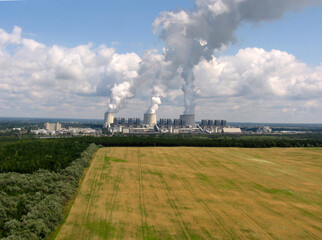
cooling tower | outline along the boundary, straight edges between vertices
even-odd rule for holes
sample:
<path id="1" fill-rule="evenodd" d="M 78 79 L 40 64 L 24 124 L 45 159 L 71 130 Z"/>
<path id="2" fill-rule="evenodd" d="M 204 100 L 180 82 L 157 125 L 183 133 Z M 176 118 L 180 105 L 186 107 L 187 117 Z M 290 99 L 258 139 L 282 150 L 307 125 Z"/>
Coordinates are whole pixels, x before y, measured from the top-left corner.
<path id="1" fill-rule="evenodd" d="M 103 128 L 105 128 L 109 127 L 111 123 L 114 123 L 114 113 L 110 112 L 106 112 L 105 115 L 104 119 L 104 123 Z"/>
<path id="2" fill-rule="evenodd" d="M 157 124 L 156 114 L 146 113 L 144 115 L 144 124 L 151 126 L 153 126 Z"/>
<path id="3" fill-rule="evenodd" d="M 183 114 L 185 115 L 180 115 L 180 119 L 182 119 L 186 126 L 189 126 L 190 125 L 194 127 L 195 125 L 195 116 L 192 114 Z"/>

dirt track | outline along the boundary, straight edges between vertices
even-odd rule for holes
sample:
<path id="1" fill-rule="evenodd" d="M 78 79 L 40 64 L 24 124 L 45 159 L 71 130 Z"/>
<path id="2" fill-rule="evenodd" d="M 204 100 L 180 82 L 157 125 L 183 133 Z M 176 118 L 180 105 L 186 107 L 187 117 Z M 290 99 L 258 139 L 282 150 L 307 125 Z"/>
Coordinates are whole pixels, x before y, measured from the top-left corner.
<path id="1" fill-rule="evenodd" d="M 287 148 L 259 149 L 217 148 L 105 148 L 99 150 L 86 175 L 74 204 L 66 221 L 56 239 L 200 239 L 320 239 L 322 232 L 322 149 Z"/>

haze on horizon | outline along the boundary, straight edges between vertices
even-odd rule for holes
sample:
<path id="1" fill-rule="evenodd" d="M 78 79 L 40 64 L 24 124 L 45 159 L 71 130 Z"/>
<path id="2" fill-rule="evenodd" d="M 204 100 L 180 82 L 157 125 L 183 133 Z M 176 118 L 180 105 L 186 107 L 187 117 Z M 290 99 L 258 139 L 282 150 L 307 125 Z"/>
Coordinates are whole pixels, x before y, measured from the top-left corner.
<path id="1" fill-rule="evenodd" d="M 257 122 L 322 123 L 322 63 L 320 57 L 322 53 L 322 33 L 320 24 L 322 20 L 322 0 L 197 0 L 163 1 L 157 2 L 145 0 L 135 1 L 128 0 L 118 1 L 54 1 L 26 0 L 22 1 L 0 1 L 0 117 L 102 118 L 105 111 L 109 109 L 124 117 L 141 117 L 146 112 L 157 112 L 158 118 L 174 118 L 183 113 L 195 113 L 197 120 L 204 118 L 219 118 L 234 122 Z"/>

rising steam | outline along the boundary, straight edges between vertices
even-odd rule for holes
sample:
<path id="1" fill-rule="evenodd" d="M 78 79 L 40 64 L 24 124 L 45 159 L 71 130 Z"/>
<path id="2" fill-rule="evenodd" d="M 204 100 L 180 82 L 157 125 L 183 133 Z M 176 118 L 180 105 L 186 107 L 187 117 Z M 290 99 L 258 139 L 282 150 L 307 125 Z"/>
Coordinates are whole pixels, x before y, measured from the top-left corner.
<path id="1" fill-rule="evenodd" d="M 194 114 L 194 106 L 195 92 L 193 68 L 202 60 L 211 60 L 215 49 L 216 51 L 236 41 L 235 35 L 235 31 L 242 22 L 246 22 L 257 23 L 261 21 L 279 19 L 287 10 L 295 10 L 310 3 L 321 2 L 320 0 L 218 0 L 195 0 L 195 7 L 191 10 L 182 10 L 175 12 L 165 12 L 161 13 L 154 23 L 154 29 L 165 42 L 167 47 L 165 59 L 175 65 L 174 69 L 182 69 L 181 75 L 184 80 L 183 88 L 185 105 L 185 114 Z"/>
<path id="2" fill-rule="evenodd" d="M 262 21 L 266 21 L 281 18 L 286 11 L 292 10 L 296 10 L 309 4 L 321 2 L 321 0 L 194 0 L 195 5 L 192 9 L 186 10 L 172 11 L 162 12 L 159 16 L 153 23 L 154 31 L 165 42 L 166 46 L 163 54 L 159 54 L 154 50 L 146 51 L 141 60 L 138 69 L 133 70 L 138 74 L 135 78 L 128 78 L 124 77 L 124 80 L 114 85 L 111 91 L 109 110 L 116 111 L 124 106 L 126 100 L 133 97 L 137 88 L 146 86 L 146 83 L 152 83 L 152 97 L 150 106 L 147 112 L 154 113 L 158 110 L 162 98 L 167 96 L 168 87 L 171 81 L 177 81 L 177 76 L 181 76 L 183 80 L 182 89 L 184 93 L 185 114 L 194 114 L 196 90 L 195 83 L 194 69 L 201 61 L 205 61 L 209 62 L 213 57 L 215 51 L 219 51 L 228 45 L 236 42 L 235 32 L 242 22 L 257 24 Z"/>

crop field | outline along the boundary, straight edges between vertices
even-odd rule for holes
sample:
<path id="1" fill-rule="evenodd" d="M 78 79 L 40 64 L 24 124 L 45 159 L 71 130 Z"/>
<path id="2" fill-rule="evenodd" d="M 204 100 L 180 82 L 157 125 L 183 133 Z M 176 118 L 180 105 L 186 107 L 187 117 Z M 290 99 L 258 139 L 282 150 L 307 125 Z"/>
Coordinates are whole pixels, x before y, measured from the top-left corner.
<path id="1" fill-rule="evenodd" d="M 80 187 L 79 192 L 64 224 L 57 235 L 56 239 L 194 239 L 321 239 L 322 233 L 322 148 L 268 148 L 264 149 L 163 147 L 128 148 L 114 147 L 100 149 L 93 160 Z"/>

